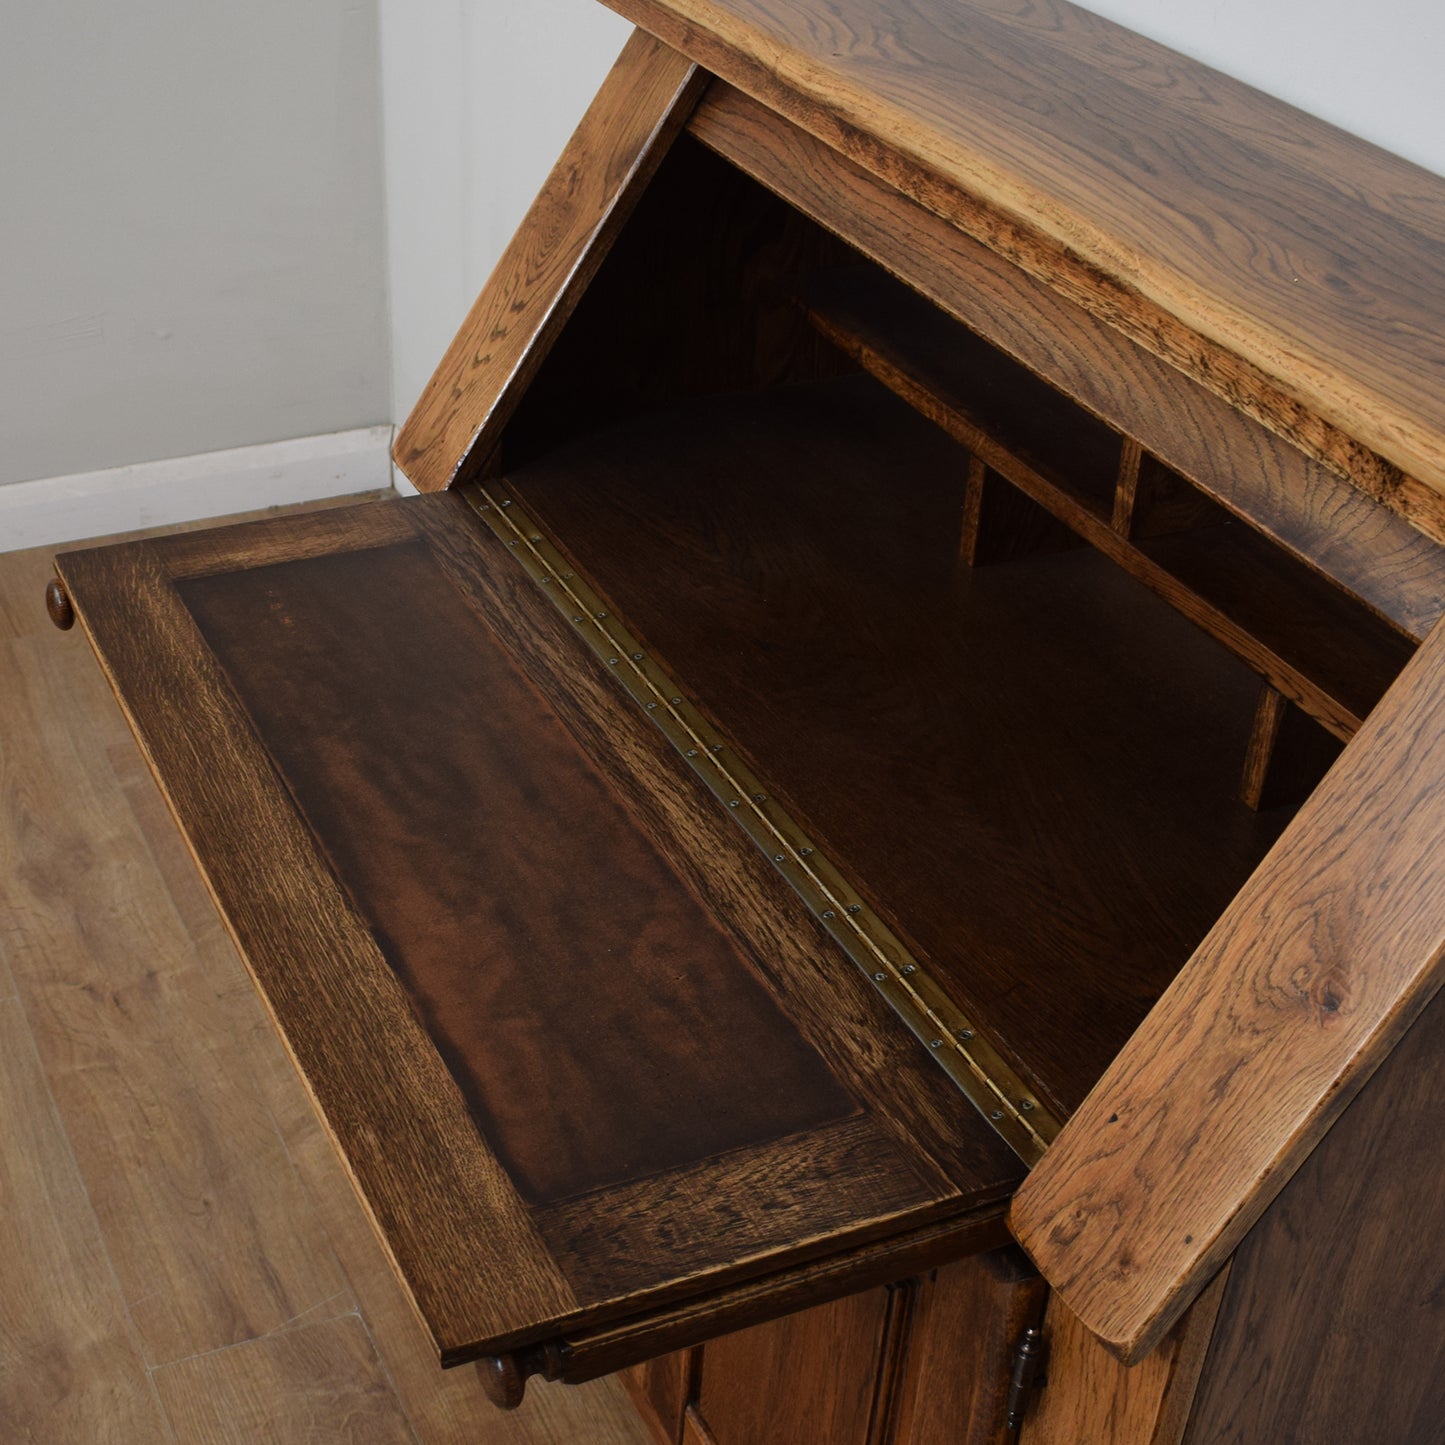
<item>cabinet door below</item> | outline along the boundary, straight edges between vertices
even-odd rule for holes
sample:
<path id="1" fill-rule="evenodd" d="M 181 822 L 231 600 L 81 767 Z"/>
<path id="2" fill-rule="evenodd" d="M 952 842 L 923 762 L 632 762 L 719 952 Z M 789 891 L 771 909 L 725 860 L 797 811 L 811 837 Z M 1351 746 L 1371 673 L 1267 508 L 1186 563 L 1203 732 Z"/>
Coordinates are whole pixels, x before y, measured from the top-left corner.
<path id="1" fill-rule="evenodd" d="M 887 1288 L 869 1291 L 712 1341 L 703 1347 L 683 1433 L 684 1445 L 940 1445 L 1000 1445 L 1012 1438 L 1003 1427 L 1012 1352 L 1024 1330 L 1040 1321 L 1045 1287 L 1018 1249 L 1008 1248 L 970 1258 Z"/>
<path id="2" fill-rule="evenodd" d="M 885 1361 L 899 1344 L 913 1284 L 871 1290 L 712 1341 L 704 1347 L 697 1401 L 690 1411 L 704 1429 L 693 1434 L 710 1445 L 871 1445 L 873 1417 L 886 1413 L 889 1371 Z"/>
<path id="3" fill-rule="evenodd" d="M 1002 1445 L 1017 1438 L 1003 1427 L 1013 1352 L 1026 1329 L 1042 1322 L 1046 1285 L 1019 1249 L 1006 1248 L 942 1267 L 922 1281 L 916 1301 L 890 1445 Z"/>

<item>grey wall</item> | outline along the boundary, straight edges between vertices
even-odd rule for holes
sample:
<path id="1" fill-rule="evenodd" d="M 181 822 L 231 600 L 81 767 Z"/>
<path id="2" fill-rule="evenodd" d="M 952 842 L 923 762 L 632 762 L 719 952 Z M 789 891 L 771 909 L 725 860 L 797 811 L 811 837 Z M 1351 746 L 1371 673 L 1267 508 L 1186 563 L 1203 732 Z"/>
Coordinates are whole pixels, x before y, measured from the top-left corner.
<path id="1" fill-rule="evenodd" d="M 376 0 L 186 0 L 7 0 L 0 52 L 0 483 L 363 426 L 390 419 Z"/>
<path id="2" fill-rule="evenodd" d="M 631 27 L 593 0 L 380 0 L 388 205 L 387 212 L 393 370 L 392 395 L 395 421 L 404 419 L 627 37 Z"/>

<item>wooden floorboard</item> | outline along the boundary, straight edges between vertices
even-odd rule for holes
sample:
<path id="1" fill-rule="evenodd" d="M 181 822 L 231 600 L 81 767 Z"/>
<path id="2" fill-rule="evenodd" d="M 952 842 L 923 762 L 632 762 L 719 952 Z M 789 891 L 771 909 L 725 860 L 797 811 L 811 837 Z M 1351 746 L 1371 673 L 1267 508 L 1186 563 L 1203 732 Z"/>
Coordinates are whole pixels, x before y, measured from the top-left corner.
<path id="1" fill-rule="evenodd" d="M 472 1371 L 441 1372 L 292 1070 L 80 632 L 54 633 L 39 599 L 51 569 L 49 549 L 0 555 L 0 1139 L 0 1237 L 6 1286 L 0 1297 L 0 1439 L 70 1442 L 403 1440 L 450 1445 L 644 1445 L 646 1435 L 617 1383 L 533 1389 L 522 1411 L 501 1416 L 485 1401 Z"/>
<path id="2" fill-rule="evenodd" d="M 414 1438 L 362 1321 L 356 1315 L 271 1335 L 237 1347 L 198 1356 L 155 1371 L 156 1387 L 170 1417 L 179 1445 L 225 1441 L 241 1445 L 263 1440 L 276 1445 L 319 1445 L 323 1442 L 352 1442 L 356 1445 L 412 1445 Z"/>
<path id="3" fill-rule="evenodd" d="M 0 1292 L 0 1437 L 8 1441 L 122 1442 L 164 1439 L 165 1426 L 147 1378 L 89 1201 L 58 1119 L 18 999 L 0 1003 L 0 1207 L 0 1247 L 3 1251 L 4 1288 Z"/>

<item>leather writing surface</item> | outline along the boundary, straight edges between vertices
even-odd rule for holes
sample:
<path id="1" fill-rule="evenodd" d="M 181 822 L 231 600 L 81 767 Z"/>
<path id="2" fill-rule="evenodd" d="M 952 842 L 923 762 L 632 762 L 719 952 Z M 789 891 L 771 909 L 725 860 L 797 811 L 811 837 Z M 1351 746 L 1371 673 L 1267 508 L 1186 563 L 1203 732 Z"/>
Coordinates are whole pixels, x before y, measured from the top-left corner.
<path id="1" fill-rule="evenodd" d="M 530 1202 L 548 1203 L 840 1119 L 858 1110 L 754 977 L 743 959 L 635 828 L 559 723 L 442 576 L 424 544 L 417 542 L 187 580 L 179 587 L 337 872 L 371 925 L 492 1146 Z M 418 708 L 424 705 L 430 729 L 424 742 L 415 737 Z"/>

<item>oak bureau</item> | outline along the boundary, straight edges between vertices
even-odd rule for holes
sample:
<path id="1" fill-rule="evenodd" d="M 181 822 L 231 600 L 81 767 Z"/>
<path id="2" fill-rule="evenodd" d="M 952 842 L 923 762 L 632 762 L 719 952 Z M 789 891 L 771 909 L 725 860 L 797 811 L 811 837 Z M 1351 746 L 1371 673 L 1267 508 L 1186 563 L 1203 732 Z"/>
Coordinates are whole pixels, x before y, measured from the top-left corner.
<path id="1" fill-rule="evenodd" d="M 1441 1145 L 1445 845 L 1445 181 L 1059 0 L 610 0 L 637 28 L 396 442 L 395 459 L 424 497 L 62 555 L 48 601 L 59 624 L 80 619 L 444 1365 L 475 1363 L 497 1404 L 517 1404 L 532 1373 L 575 1382 L 620 1369 L 659 1442 L 693 1445 L 1142 1445 L 1445 1440 L 1445 1181 Z"/>

